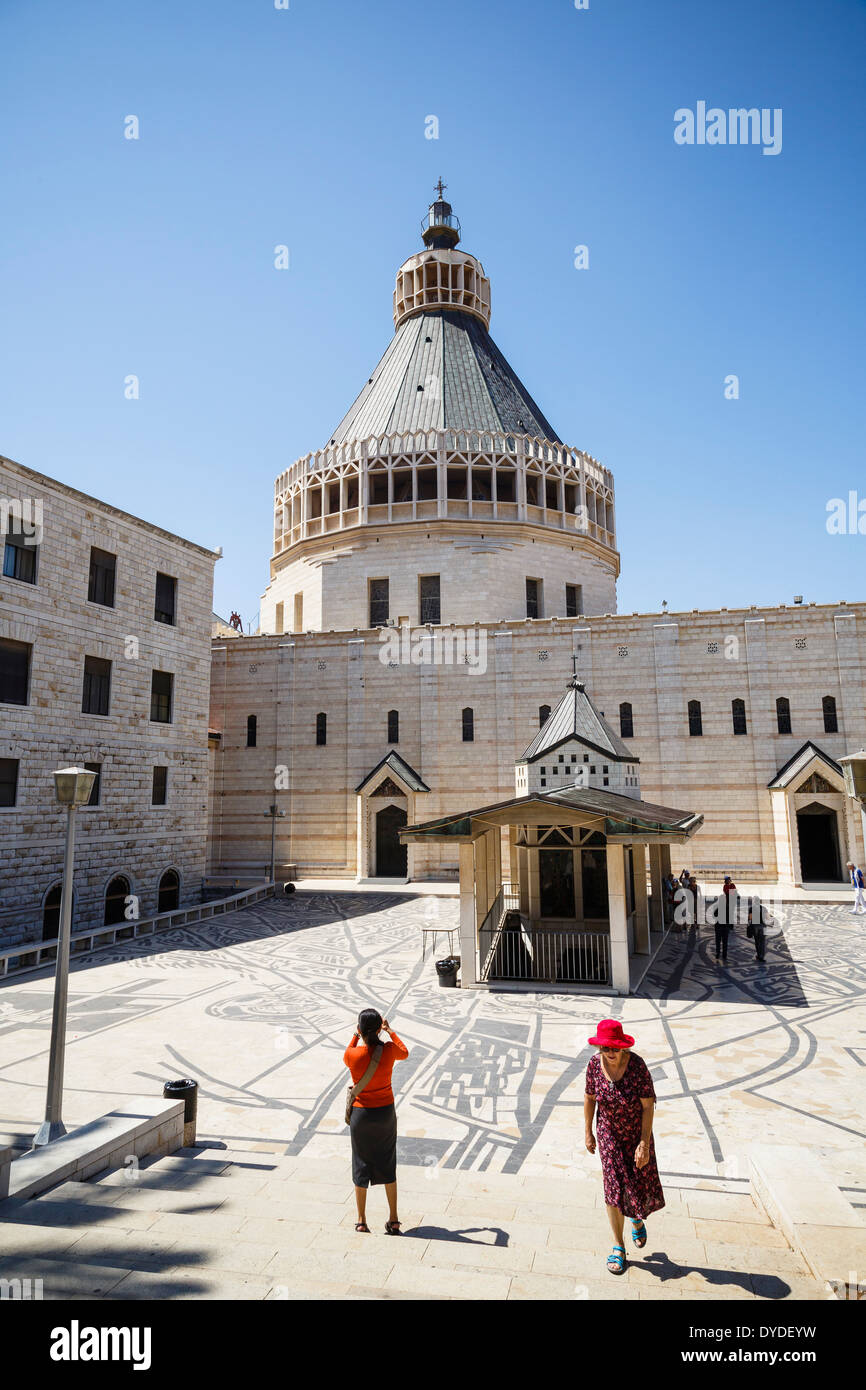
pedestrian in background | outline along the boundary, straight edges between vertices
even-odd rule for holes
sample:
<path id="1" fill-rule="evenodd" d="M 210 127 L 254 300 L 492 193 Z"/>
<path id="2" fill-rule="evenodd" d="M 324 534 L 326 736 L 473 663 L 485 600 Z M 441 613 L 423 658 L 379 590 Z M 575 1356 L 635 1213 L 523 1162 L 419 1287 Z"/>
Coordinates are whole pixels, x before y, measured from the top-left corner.
<path id="1" fill-rule="evenodd" d="M 391 1075 L 394 1062 L 407 1059 L 408 1050 L 377 1010 L 370 1008 L 361 1011 L 356 1030 L 342 1060 L 351 1072 L 353 1083 L 346 1102 L 352 1149 L 352 1170 L 358 1216 L 355 1232 L 370 1233 L 365 1217 L 368 1185 L 384 1185 L 389 1207 L 389 1218 L 385 1225 L 386 1234 L 401 1234 L 397 1206 L 396 1157 L 397 1126 Z M 389 1033 L 389 1041 L 383 1044 L 379 1036 L 380 1030 Z"/>
<path id="2" fill-rule="evenodd" d="M 864 876 L 860 867 L 849 861 L 846 866 L 849 873 L 849 877 L 854 887 L 854 907 L 851 909 L 852 913 L 861 914 L 866 912 L 866 896 L 864 896 Z"/>

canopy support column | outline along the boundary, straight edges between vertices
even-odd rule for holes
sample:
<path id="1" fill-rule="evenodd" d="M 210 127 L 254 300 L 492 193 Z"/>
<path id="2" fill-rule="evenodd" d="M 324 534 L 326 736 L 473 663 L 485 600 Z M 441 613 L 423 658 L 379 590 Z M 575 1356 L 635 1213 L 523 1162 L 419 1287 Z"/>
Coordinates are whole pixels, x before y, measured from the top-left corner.
<path id="1" fill-rule="evenodd" d="M 626 904 L 625 849 L 624 845 L 607 842 L 607 855 L 608 906 L 611 962 L 611 982 L 615 992 L 628 996 L 630 979 L 629 964 L 629 949 Z"/>

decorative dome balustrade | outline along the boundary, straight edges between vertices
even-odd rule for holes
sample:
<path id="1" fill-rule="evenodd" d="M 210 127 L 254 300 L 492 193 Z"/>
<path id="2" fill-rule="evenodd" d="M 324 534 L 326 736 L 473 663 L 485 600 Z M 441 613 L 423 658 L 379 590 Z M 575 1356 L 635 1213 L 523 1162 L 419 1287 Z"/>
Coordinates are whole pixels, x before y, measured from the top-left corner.
<path id="1" fill-rule="evenodd" d="M 524 435 L 447 429 L 412 432 L 337 444 L 307 455 L 277 477 L 275 488 L 275 555 L 304 540 L 357 527 L 440 520 L 468 520 L 530 524 L 591 539 L 612 550 L 616 549 L 613 475 L 590 456 L 561 444 Z"/>

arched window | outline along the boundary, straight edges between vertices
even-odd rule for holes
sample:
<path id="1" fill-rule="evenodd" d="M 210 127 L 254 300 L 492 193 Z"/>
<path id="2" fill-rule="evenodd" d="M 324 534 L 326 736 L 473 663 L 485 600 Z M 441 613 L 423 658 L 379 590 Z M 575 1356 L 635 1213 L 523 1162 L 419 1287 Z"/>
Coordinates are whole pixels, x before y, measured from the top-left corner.
<path id="1" fill-rule="evenodd" d="M 62 885 L 58 882 L 50 889 L 45 898 L 43 906 L 42 929 L 42 941 L 53 940 L 59 937 Z"/>
<path id="2" fill-rule="evenodd" d="M 465 743 L 474 741 L 474 710 L 470 707 L 465 707 L 462 711 L 462 739 Z"/>
<path id="3" fill-rule="evenodd" d="M 747 734 L 747 724 L 745 702 L 741 699 L 734 699 L 731 706 L 732 710 L 732 719 L 733 733 L 736 735 L 743 735 Z"/>
<path id="4" fill-rule="evenodd" d="M 128 879 L 123 876 L 117 876 L 111 880 L 106 890 L 105 899 L 104 924 L 109 925 L 125 922 L 125 899 L 130 893 L 130 885 Z"/>
<path id="5" fill-rule="evenodd" d="M 169 869 L 164 872 L 159 881 L 157 911 L 161 913 L 175 910 L 179 905 L 179 876 L 175 870 Z"/>
<path id="6" fill-rule="evenodd" d="M 633 712 L 631 703 L 627 702 L 622 702 L 619 707 L 620 727 L 621 738 L 632 738 L 634 735 L 633 720 Z"/>
<path id="7" fill-rule="evenodd" d="M 701 705 L 700 701 L 694 700 L 688 701 L 688 712 L 689 732 L 690 736 L 702 736 L 703 731 L 702 726 L 702 718 Z"/>
<path id="8" fill-rule="evenodd" d="M 776 701 L 776 706 L 777 726 L 779 734 L 790 734 L 792 731 L 790 707 L 790 701 L 785 697 L 778 697 Z"/>
<path id="9" fill-rule="evenodd" d="M 834 733 L 838 732 L 838 721 L 836 703 L 835 697 L 829 696 L 825 696 L 822 700 L 822 705 L 824 728 L 824 732 L 829 733 Z"/>
<path id="10" fill-rule="evenodd" d="M 539 707 L 539 728 L 543 727 L 550 716 L 551 708 L 549 705 L 543 705 Z"/>
<path id="11" fill-rule="evenodd" d="M 326 745 L 327 739 L 327 714 L 319 712 L 316 717 L 316 742 L 317 746 L 322 746 Z"/>
<path id="12" fill-rule="evenodd" d="M 390 743 L 399 743 L 399 712 L 395 710 L 389 710 L 387 716 L 387 741 Z"/>
<path id="13" fill-rule="evenodd" d="M 257 715 L 249 715 L 247 718 L 247 736 L 246 747 L 256 747 L 257 737 Z"/>

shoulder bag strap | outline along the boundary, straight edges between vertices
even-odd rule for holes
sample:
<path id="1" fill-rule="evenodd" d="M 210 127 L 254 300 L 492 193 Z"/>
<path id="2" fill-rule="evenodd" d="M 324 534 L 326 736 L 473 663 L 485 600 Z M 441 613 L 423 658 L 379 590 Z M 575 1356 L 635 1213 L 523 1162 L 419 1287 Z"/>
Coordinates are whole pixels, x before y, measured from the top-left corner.
<path id="1" fill-rule="evenodd" d="M 351 1097 L 350 1103 L 353 1103 L 363 1091 L 371 1080 L 380 1062 L 384 1048 L 383 1044 L 379 1043 L 374 1050 L 371 1060 L 365 1072 L 362 1077 L 351 1089 L 350 1095 Z"/>

